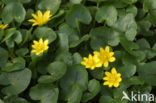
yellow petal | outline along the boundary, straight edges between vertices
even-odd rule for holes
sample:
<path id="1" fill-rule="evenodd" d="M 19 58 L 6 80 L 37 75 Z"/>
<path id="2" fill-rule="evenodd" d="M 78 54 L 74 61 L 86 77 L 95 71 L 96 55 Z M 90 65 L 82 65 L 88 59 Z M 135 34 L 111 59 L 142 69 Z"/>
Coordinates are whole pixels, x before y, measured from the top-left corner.
<path id="1" fill-rule="evenodd" d="M 119 83 L 115 83 L 114 86 L 115 87 L 119 87 Z"/>
<path id="2" fill-rule="evenodd" d="M 113 85 L 114 84 L 110 83 L 107 85 L 111 88 Z"/>
<path id="3" fill-rule="evenodd" d="M 39 43 L 43 44 L 41 43 L 43 43 L 43 39 L 41 38 L 40 37 Z"/>
<path id="4" fill-rule="evenodd" d="M 93 66 L 92 65 L 91 70 L 94 70 L 96 68 Z"/>
<path id="5" fill-rule="evenodd" d="M 110 83 L 108 82 L 104 82 L 103 85 L 108 85 Z"/>
<path id="6" fill-rule="evenodd" d="M 113 57 L 109 58 L 110 63 L 111 62 L 113 62 L 117 59 L 114 57 Z"/>
<path id="7" fill-rule="evenodd" d="M 113 74 L 117 74 L 116 68 L 112 68 L 111 73 Z"/>
<path id="8" fill-rule="evenodd" d="M 121 74 L 119 73 L 116 75 L 119 77 L 121 77 Z"/>
<path id="9" fill-rule="evenodd" d="M 51 10 L 46 11 L 44 14 L 44 18 L 49 20 L 51 16 L 50 11 Z"/>
<path id="10" fill-rule="evenodd" d="M 114 52 L 110 52 L 109 55 L 112 56 L 114 55 Z"/>
<path id="11" fill-rule="evenodd" d="M 36 52 L 36 55 L 42 54 L 40 52 Z"/>
<path id="12" fill-rule="evenodd" d="M 44 43 L 46 46 L 48 44 L 49 40 L 45 40 Z"/>
<path id="13" fill-rule="evenodd" d="M 47 46 L 46 45 L 44 50 L 46 50 L 50 47 Z"/>
<path id="14" fill-rule="evenodd" d="M 30 22 L 36 22 L 36 20 L 32 19 L 27 20 Z"/>
<path id="15" fill-rule="evenodd" d="M 108 77 L 104 77 L 103 80 L 108 80 Z"/>
<path id="16" fill-rule="evenodd" d="M 118 82 L 121 82 L 122 80 L 122 78 L 118 78 Z"/>
<path id="17" fill-rule="evenodd" d="M 92 59 L 92 55 L 90 53 L 89 55 L 89 59 Z"/>
<path id="18" fill-rule="evenodd" d="M 102 66 L 102 62 L 101 64 L 100 62 L 96 64 L 96 67 L 101 67 Z"/>
<path id="19" fill-rule="evenodd" d="M 104 63 L 104 67 L 106 67 L 107 68 L 109 64 L 110 63 L 106 62 Z"/>
<path id="20" fill-rule="evenodd" d="M 30 51 L 34 53 L 37 51 L 35 50 Z"/>
<path id="21" fill-rule="evenodd" d="M 109 72 L 105 72 L 106 77 L 107 76 L 110 76 L 112 74 Z"/>
<path id="22" fill-rule="evenodd" d="M 109 52 L 110 50 L 109 46 L 106 46 L 105 49 L 105 51 Z"/>
<path id="23" fill-rule="evenodd" d="M 39 10 L 37 11 L 38 17 L 42 17 L 42 12 Z"/>
<path id="24" fill-rule="evenodd" d="M 38 16 L 36 14 L 32 14 L 32 15 L 34 19 L 38 19 Z"/>
<path id="25" fill-rule="evenodd" d="M 34 39 L 33 43 L 36 44 L 39 42 L 35 40 Z"/>
<path id="26" fill-rule="evenodd" d="M 36 48 L 36 45 L 32 45 L 32 48 Z"/>
<path id="27" fill-rule="evenodd" d="M 86 64 L 84 61 L 80 63 L 83 65 L 87 65 Z"/>
<path id="28" fill-rule="evenodd" d="M 99 54 L 99 52 L 95 51 L 93 54 L 98 56 Z"/>
<path id="29" fill-rule="evenodd" d="M 89 59 L 85 57 L 83 58 L 85 61 Z"/>
<path id="30" fill-rule="evenodd" d="M 100 52 L 103 52 L 105 50 L 102 48 L 100 48 Z"/>
<path id="31" fill-rule="evenodd" d="M 33 26 L 39 25 L 37 23 L 33 23 L 32 27 Z"/>

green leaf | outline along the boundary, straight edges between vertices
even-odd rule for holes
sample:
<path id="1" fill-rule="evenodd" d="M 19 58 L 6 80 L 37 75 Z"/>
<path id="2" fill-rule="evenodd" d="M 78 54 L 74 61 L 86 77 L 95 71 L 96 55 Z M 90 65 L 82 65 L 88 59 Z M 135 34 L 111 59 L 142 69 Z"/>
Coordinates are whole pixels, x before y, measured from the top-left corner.
<path id="1" fill-rule="evenodd" d="M 139 0 L 120 0 L 123 2 L 127 4 L 132 4 L 137 2 Z"/>
<path id="2" fill-rule="evenodd" d="M 5 98 L 5 103 L 31 103 L 29 102 L 23 98 L 21 98 L 16 96 L 12 96 L 10 97 L 6 99 Z"/>
<path id="3" fill-rule="evenodd" d="M 138 33 L 143 35 L 146 36 L 152 36 L 153 34 L 152 30 L 151 32 L 150 29 L 152 25 L 150 21 L 148 20 L 142 20 L 138 22 Z"/>
<path id="4" fill-rule="evenodd" d="M 2 13 L 2 19 L 4 23 L 10 23 L 14 20 L 19 23 L 23 22 L 25 18 L 26 12 L 22 4 L 17 2 L 12 2 L 8 4 L 7 4 L 3 10 Z"/>
<path id="5" fill-rule="evenodd" d="M 92 19 L 91 15 L 89 11 L 85 6 L 81 5 L 80 5 L 76 4 L 78 5 L 73 5 L 69 12 L 68 13 L 66 18 L 66 22 L 71 26 L 75 28 L 77 27 L 78 28 L 79 27 L 78 23 L 80 22 L 85 24 L 89 24 L 90 23 Z"/>
<path id="6" fill-rule="evenodd" d="M 143 8 L 146 12 L 152 9 L 155 9 L 156 5 L 156 1 L 154 0 L 144 0 L 143 3 Z"/>
<path id="7" fill-rule="evenodd" d="M 29 69 L 25 69 L 23 70 L 14 72 L 6 73 L 1 74 L 1 76 L 7 78 L 6 80 L 7 80 L 10 85 L 8 85 L 2 89 L 2 92 L 7 95 L 16 95 L 24 91 L 28 86 L 30 82 L 31 78 L 31 71 Z M 2 80 L 1 82 L 3 82 Z"/>
<path id="8" fill-rule="evenodd" d="M 53 81 L 53 77 L 50 75 L 45 75 L 41 76 L 38 80 L 39 83 L 52 83 Z"/>
<path id="9" fill-rule="evenodd" d="M 73 48 L 77 46 L 83 42 L 88 40 L 90 37 L 89 35 L 84 35 L 81 39 L 73 42 L 68 46 L 71 48 Z"/>
<path id="10" fill-rule="evenodd" d="M 94 2 L 100 2 L 107 1 L 109 0 L 88 0 Z"/>
<path id="11" fill-rule="evenodd" d="M 11 28 L 7 30 L 6 30 L 5 34 L 6 34 L 2 40 L 1 42 L 3 42 L 10 38 L 16 31 L 16 29 L 15 28 Z"/>
<path id="12" fill-rule="evenodd" d="M 67 34 L 63 32 L 59 32 L 58 34 L 59 40 L 59 44 L 58 42 L 59 47 L 58 52 L 63 52 L 61 51 L 66 52 L 69 50 L 69 42 L 68 35 L 65 35 Z"/>
<path id="13" fill-rule="evenodd" d="M 22 36 L 21 32 L 15 29 L 15 28 L 11 28 L 7 30 L 5 34 L 6 34 L 1 42 L 4 42 L 5 41 L 7 46 L 10 48 L 13 48 L 15 44 L 16 42 L 16 44 L 20 44 L 22 41 Z"/>
<path id="14" fill-rule="evenodd" d="M 156 76 L 156 71 L 155 67 L 156 65 L 156 61 L 153 61 L 148 63 L 142 64 L 141 63 L 138 67 L 138 71 L 139 75 L 141 78 L 143 80 L 147 83 L 153 86 L 156 86 L 156 80 L 152 78 L 155 78 Z"/>
<path id="15" fill-rule="evenodd" d="M 132 65 L 127 65 L 117 68 L 118 72 L 120 72 L 121 73 L 123 78 L 128 78 L 132 76 L 136 73 L 136 66 L 131 64 Z"/>
<path id="16" fill-rule="evenodd" d="M 68 25 L 66 24 L 61 24 L 63 25 L 59 26 L 59 33 L 61 33 L 63 35 L 67 35 L 68 36 L 69 44 L 70 45 L 76 41 L 80 40 L 79 39 L 79 35 L 77 31 Z"/>
<path id="17" fill-rule="evenodd" d="M 80 103 L 82 95 L 82 88 L 77 84 L 73 84 L 73 85 L 69 91 L 68 95 L 67 96 L 67 103 Z"/>
<path id="18" fill-rule="evenodd" d="M 72 87 L 75 83 L 79 85 L 81 85 L 79 86 L 83 89 L 81 90 L 85 90 L 87 89 L 88 79 L 88 74 L 86 70 L 83 66 L 76 64 L 78 65 L 74 65 L 70 66 L 67 70 L 67 73 L 63 76 L 60 82 L 60 85 L 63 90 L 63 94 L 65 99 L 67 95 L 67 94 Z"/>
<path id="19" fill-rule="evenodd" d="M 22 42 L 22 45 L 26 43 L 27 42 L 29 42 L 32 35 L 32 30 L 33 28 L 28 29 L 30 30 L 24 30 L 26 31 L 23 30 L 25 33 L 24 37 L 22 38 L 24 38 Z"/>
<path id="20" fill-rule="evenodd" d="M 37 85 L 33 87 L 30 89 L 30 94 L 29 92 L 30 97 L 34 100 L 40 100 L 41 103 L 57 103 L 58 99 L 58 96 L 59 92 L 58 88 L 52 87 L 54 86 L 50 84 L 46 85 L 48 84 L 37 84 Z"/>
<path id="21" fill-rule="evenodd" d="M 16 55 L 20 56 L 24 56 L 29 52 L 28 48 L 21 48 L 16 51 Z"/>
<path id="22" fill-rule="evenodd" d="M 138 49 L 140 49 L 140 48 L 138 44 L 128 40 L 126 38 L 122 37 L 120 39 L 121 46 L 122 45 L 127 52 L 135 57 L 139 60 L 140 60 L 140 61 L 145 59 L 146 55 L 144 51 Z"/>
<path id="23" fill-rule="evenodd" d="M 129 85 L 143 85 L 144 83 L 144 79 L 143 81 L 140 77 L 136 76 L 134 76 L 125 80 L 125 83 Z"/>
<path id="24" fill-rule="evenodd" d="M 88 92 L 84 93 L 83 96 L 82 100 L 83 102 L 87 102 L 96 96 L 100 91 L 101 87 L 100 82 L 94 79 L 92 80 L 90 80 L 88 84 Z"/>
<path id="25" fill-rule="evenodd" d="M 54 62 L 48 65 L 50 66 L 47 67 L 47 71 L 51 74 L 53 81 L 55 81 L 61 78 L 62 78 L 62 77 L 66 72 L 67 68 L 65 63 L 58 61 L 56 61 Z"/>
<path id="26" fill-rule="evenodd" d="M 90 73 L 92 77 L 93 75 L 93 78 L 98 79 L 102 79 L 104 75 L 104 73 L 102 69 L 100 68 L 94 70 L 92 71 L 91 69 Z"/>
<path id="27" fill-rule="evenodd" d="M 100 48 L 98 47 L 103 47 L 107 45 L 116 46 L 119 44 L 119 33 L 116 31 L 110 28 L 108 28 L 104 26 L 100 27 L 99 27 L 92 29 L 90 33 L 91 39 L 90 46 L 91 44 L 92 49 L 97 50 Z"/>
<path id="28" fill-rule="evenodd" d="M 135 38 L 137 34 L 137 25 L 135 21 L 134 16 L 134 15 L 130 13 L 128 14 L 124 15 L 126 16 L 121 16 L 113 26 L 114 28 L 124 33 L 125 33 L 126 38 L 131 41 L 133 41 Z"/>
<path id="29" fill-rule="evenodd" d="M 132 13 L 135 17 L 137 15 L 138 11 L 136 7 L 137 6 L 129 6 L 126 10 L 127 13 Z"/>
<path id="30" fill-rule="evenodd" d="M 6 65 L 8 58 L 8 53 L 4 48 L 0 47 L 0 67 L 4 67 Z"/>
<path id="31" fill-rule="evenodd" d="M 0 103 L 4 103 L 5 102 L 0 99 Z"/>
<path id="32" fill-rule="evenodd" d="M 83 60 L 80 54 L 76 52 L 76 53 L 73 54 L 73 64 L 81 64 L 79 63 Z"/>
<path id="33" fill-rule="evenodd" d="M 24 3 L 28 3 L 32 0 L 1 0 L 6 4 L 14 2 L 19 2 Z"/>
<path id="34" fill-rule="evenodd" d="M 151 48 L 149 42 L 145 39 L 139 39 L 136 43 L 138 44 L 141 49 L 150 49 Z"/>
<path id="35" fill-rule="evenodd" d="M 79 4 L 84 0 L 71 0 L 69 1 L 73 4 Z"/>
<path id="36" fill-rule="evenodd" d="M 60 6 L 61 2 L 61 0 L 39 0 L 39 3 L 37 5 L 37 9 L 46 10 L 51 10 L 52 15 L 54 15 L 56 13 Z"/>
<path id="37" fill-rule="evenodd" d="M 73 62 L 71 53 L 67 52 L 63 50 L 59 50 L 56 56 L 55 61 L 60 61 L 65 63 L 66 64 L 71 65 Z M 62 37 L 62 39 L 63 39 L 63 38 Z M 63 42 L 63 41 L 62 40 L 62 42 Z"/>
<path id="38" fill-rule="evenodd" d="M 98 1 L 106 1 L 104 2 L 106 6 L 107 5 L 112 5 L 117 8 L 120 8 L 118 10 L 121 8 L 127 8 L 125 7 L 129 6 L 120 0 L 95 0 Z M 119 16 L 120 16 L 120 15 L 119 14 Z"/>
<path id="39" fill-rule="evenodd" d="M 18 58 L 14 58 L 11 63 L 7 63 L 5 67 L 2 68 L 2 71 L 5 72 L 11 72 L 23 69 L 25 68 L 25 59 L 21 58 L 22 57 L 16 57 Z"/>
<path id="40" fill-rule="evenodd" d="M 109 96 L 101 96 L 99 102 L 100 103 L 113 103 L 113 98 Z"/>
<path id="41" fill-rule="evenodd" d="M 13 48 L 15 44 L 16 42 L 16 44 L 20 44 L 22 41 L 22 36 L 21 32 L 18 31 L 14 32 L 14 33 L 11 37 L 6 40 L 6 44 L 9 48 Z"/>
<path id="42" fill-rule="evenodd" d="M 56 33 L 50 28 L 46 27 L 39 27 L 34 31 L 33 35 L 34 34 L 39 40 L 40 38 L 47 39 L 49 40 L 49 44 L 55 40 L 57 36 L 56 37 Z"/>
<path id="43" fill-rule="evenodd" d="M 104 6 L 100 8 L 99 8 L 97 12 L 95 18 L 97 22 L 98 20 L 98 23 L 102 23 L 102 22 L 106 21 L 107 25 L 111 26 L 112 25 L 116 22 L 118 13 L 115 7 L 113 6 Z"/>

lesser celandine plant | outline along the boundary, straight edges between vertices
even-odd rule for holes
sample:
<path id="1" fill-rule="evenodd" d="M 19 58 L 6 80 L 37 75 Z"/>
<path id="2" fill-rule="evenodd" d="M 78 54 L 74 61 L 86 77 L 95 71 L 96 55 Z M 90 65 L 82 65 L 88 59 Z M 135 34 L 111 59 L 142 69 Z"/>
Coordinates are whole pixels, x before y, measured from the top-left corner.
<path id="1" fill-rule="evenodd" d="M 156 76 L 156 5 L 156 0 L 1 0 L 0 3 L 0 103 L 110 103 L 149 102 L 154 102 L 154 99 L 139 98 L 143 94 L 151 94 L 155 96 Z M 135 94 L 135 93 L 139 94 L 138 98 L 133 98 L 128 94 Z"/>
<path id="2" fill-rule="evenodd" d="M 28 21 L 33 23 L 32 26 L 36 26 L 37 25 L 41 26 L 45 24 L 50 20 L 52 15 L 51 14 L 50 10 L 48 10 L 44 13 L 43 13 L 39 10 L 38 9 L 37 14 L 32 14 L 32 15 L 34 19 L 29 19 Z"/>

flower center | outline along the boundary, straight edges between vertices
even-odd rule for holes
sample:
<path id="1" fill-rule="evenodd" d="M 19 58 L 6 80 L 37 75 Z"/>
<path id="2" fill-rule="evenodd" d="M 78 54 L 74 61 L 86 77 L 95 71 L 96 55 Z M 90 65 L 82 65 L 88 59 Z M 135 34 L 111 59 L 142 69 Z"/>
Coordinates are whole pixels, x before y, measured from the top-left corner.
<path id="1" fill-rule="evenodd" d="M 104 52 L 102 53 L 101 54 L 100 59 L 103 61 L 108 61 L 110 57 L 108 52 Z"/>
<path id="2" fill-rule="evenodd" d="M 45 47 L 43 44 L 37 44 L 39 45 L 35 48 L 39 51 L 44 51 Z"/>
<path id="3" fill-rule="evenodd" d="M 109 77 L 109 82 L 112 83 L 116 82 L 117 80 L 116 76 L 117 75 L 113 74 Z"/>

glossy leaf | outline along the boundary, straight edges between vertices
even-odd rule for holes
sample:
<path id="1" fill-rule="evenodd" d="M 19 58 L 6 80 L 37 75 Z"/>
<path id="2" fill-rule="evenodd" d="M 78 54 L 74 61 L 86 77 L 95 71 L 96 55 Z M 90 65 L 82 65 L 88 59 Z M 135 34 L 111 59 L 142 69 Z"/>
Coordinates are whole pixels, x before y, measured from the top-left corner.
<path id="1" fill-rule="evenodd" d="M 2 13 L 2 18 L 3 22 L 8 23 L 10 23 L 14 20 L 19 23 L 23 22 L 25 18 L 26 13 L 25 9 L 21 3 L 16 2 L 12 2 L 8 4 L 7 4 L 3 10 Z"/>
<path id="2" fill-rule="evenodd" d="M 85 24 L 89 24 L 90 23 L 92 19 L 90 13 L 88 9 L 82 5 L 73 5 L 71 9 L 68 13 L 66 18 L 66 22 L 71 26 L 76 28 L 77 26 L 78 28 L 78 23 L 80 22 Z"/>

